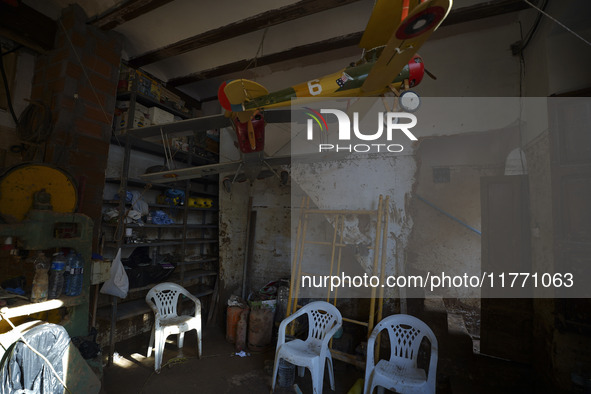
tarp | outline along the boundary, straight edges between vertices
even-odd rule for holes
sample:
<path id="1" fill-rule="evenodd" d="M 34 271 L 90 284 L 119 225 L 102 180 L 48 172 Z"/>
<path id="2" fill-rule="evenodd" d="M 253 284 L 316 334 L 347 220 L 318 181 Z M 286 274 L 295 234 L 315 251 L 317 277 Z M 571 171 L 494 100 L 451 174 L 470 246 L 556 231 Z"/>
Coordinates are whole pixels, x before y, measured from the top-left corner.
<path id="1" fill-rule="evenodd" d="M 64 393 L 64 388 L 44 360 L 27 347 L 22 340 L 18 340 L 6 351 L 0 365 L 0 379 L 1 385 L 0 394 L 25 393 Z M 64 363 L 68 362 L 64 356 L 68 353 L 70 345 L 70 337 L 64 328 L 58 325 L 47 323 L 32 328 L 23 334 L 28 343 L 40 353 L 46 357 L 62 380 L 64 380 Z"/>

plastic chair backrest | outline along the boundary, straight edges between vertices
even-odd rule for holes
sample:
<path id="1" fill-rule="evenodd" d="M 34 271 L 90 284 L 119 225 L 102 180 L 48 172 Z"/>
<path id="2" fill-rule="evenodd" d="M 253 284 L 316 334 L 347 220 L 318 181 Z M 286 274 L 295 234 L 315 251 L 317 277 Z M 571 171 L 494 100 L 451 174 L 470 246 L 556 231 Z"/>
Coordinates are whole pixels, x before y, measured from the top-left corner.
<path id="1" fill-rule="evenodd" d="M 161 318 L 165 318 L 177 316 L 177 307 L 179 295 L 186 291 L 182 286 L 169 282 L 164 282 L 153 287 L 146 295 L 146 302 L 155 307 Z"/>
<path id="2" fill-rule="evenodd" d="M 419 349 L 423 337 L 427 337 L 429 340 L 433 349 L 437 348 L 437 341 L 433 332 L 424 322 L 413 316 L 402 314 L 390 315 L 375 326 L 374 332 L 379 332 L 387 328 L 391 346 L 391 352 L 390 361 L 394 361 L 396 358 L 411 359 L 416 368 Z"/>
<path id="3" fill-rule="evenodd" d="M 322 342 L 329 331 L 333 328 L 335 324 L 342 324 L 342 318 L 340 313 L 336 307 L 324 301 L 316 301 L 308 304 L 301 308 L 301 311 L 305 311 L 308 317 L 308 337 L 307 341 Z"/>

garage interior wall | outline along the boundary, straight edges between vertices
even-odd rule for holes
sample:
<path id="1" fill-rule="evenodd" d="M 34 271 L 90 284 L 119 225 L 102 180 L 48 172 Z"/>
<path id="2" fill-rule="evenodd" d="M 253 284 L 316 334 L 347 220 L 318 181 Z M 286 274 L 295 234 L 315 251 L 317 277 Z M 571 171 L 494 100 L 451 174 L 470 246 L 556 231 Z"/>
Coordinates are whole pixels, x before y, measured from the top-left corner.
<path id="1" fill-rule="evenodd" d="M 542 266 L 554 266 L 551 173 L 551 140 L 545 108 L 526 109 L 524 113 L 531 114 L 518 139 L 512 129 L 497 131 L 498 135 L 459 135 L 460 131 L 431 136 L 413 155 L 393 162 L 376 162 L 373 170 L 393 176 L 376 180 L 366 188 L 374 198 L 366 202 L 355 192 L 335 193 L 341 204 L 361 209 L 370 208 L 379 193 L 392 194 L 399 220 L 391 227 L 397 229 L 390 253 L 410 270 L 421 270 L 421 261 L 437 257 L 442 269 L 459 268 L 463 259 L 480 259 L 478 238 L 460 228 L 426 247 L 424 240 L 430 233 L 415 231 L 428 223 L 431 234 L 441 234 L 441 229 L 448 229 L 448 223 L 415 200 L 409 201 L 412 192 L 428 197 L 474 227 L 480 228 L 480 176 L 502 175 L 505 157 L 517 146 L 525 152 L 528 164 L 531 227 L 537 229 L 531 237 L 532 259 Z M 420 51 L 428 69 L 439 77 L 436 81 L 426 79 L 417 90 L 423 97 L 543 97 L 575 91 L 591 86 L 591 52 L 588 46 L 547 18 L 543 18 L 522 59 L 511 52 L 511 45 L 520 40 L 535 22 L 537 12 L 529 10 L 446 27 L 436 32 Z M 24 51 L 19 52 L 14 94 L 15 109 L 18 114 L 24 107 L 23 98 L 50 98 L 55 118 L 55 131 L 46 160 L 67 168 L 86 185 L 81 211 L 99 221 L 112 120 L 103 116 L 113 112 L 121 44 L 118 36 L 106 33 L 80 22 L 84 18 L 75 7 L 64 10 L 64 25 L 67 35 L 78 49 L 95 77 L 101 80 L 100 105 L 75 66 L 75 56 L 63 31 L 58 31 L 56 50 L 52 54 L 36 56 Z M 253 257 L 247 272 L 246 291 L 255 291 L 268 282 L 290 276 L 292 187 L 300 192 L 296 179 L 287 186 L 280 186 L 276 178 L 256 181 L 252 187 L 245 183 L 235 185 L 231 194 L 220 192 L 220 309 L 231 294 L 241 294 L 246 245 L 246 211 L 249 196 L 253 197 L 252 209 L 257 212 Z M 556 329 L 555 321 L 561 307 L 552 300 L 534 300 L 535 353 L 543 356 L 533 358 L 541 384 L 550 379 L 561 387 L 569 387 L 574 360 L 591 362 L 591 343 L 588 336 Z M 246 76 L 273 90 L 329 73 L 359 58 L 358 48 L 345 48 L 283 64 L 252 69 Z M 579 1 L 576 8 L 569 2 L 550 1 L 546 11 L 585 37 L 591 37 L 591 29 L 585 21 L 591 10 L 588 2 Z M 475 165 L 471 156 L 438 157 L 435 147 L 460 141 L 482 160 Z M 17 140 L 7 111 L 0 111 L 0 126 L 2 130 L 2 148 L 7 149 Z M 220 156 L 222 161 L 238 159 L 231 130 L 222 130 Z M 328 168 L 318 175 L 318 184 L 333 177 L 347 178 L 350 168 Z M 443 184 L 433 184 L 432 169 L 442 167 L 450 168 L 451 182 Z M 290 148 L 274 142 L 270 131 L 269 154 L 288 154 Z M 504 141 L 486 156 L 481 154 L 489 145 L 487 138 L 500 138 Z M 204 104 L 204 114 L 220 113 L 220 108 L 215 101 Z M 5 166 L 21 161 L 17 154 L 6 153 Z M 317 205 L 330 207 L 331 201 L 317 201 Z M 288 129 L 276 127 L 276 133 L 289 133 Z M 311 189 L 301 191 L 313 195 Z"/>

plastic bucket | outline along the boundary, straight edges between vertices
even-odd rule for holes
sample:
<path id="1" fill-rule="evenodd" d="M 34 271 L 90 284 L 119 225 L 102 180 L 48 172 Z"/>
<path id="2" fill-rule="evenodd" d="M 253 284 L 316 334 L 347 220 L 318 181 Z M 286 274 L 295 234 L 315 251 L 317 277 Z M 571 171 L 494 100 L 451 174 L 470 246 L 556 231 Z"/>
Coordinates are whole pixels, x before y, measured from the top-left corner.
<path id="1" fill-rule="evenodd" d="M 277 383 L 279 387 L 284 388 L 289 388 L 293 387 L 295 380 L 295 365 L 288 362 L 283 359 L 281 359 L 279 363 L 278 370 Z"/>

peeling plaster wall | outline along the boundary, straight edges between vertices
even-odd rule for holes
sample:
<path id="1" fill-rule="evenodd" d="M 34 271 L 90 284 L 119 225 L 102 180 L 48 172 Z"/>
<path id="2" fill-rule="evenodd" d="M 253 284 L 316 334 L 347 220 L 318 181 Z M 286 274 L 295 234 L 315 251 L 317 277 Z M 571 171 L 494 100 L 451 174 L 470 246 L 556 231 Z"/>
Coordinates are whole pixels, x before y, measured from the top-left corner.
<path id="1" fill-rule="evenodd" d="M 220 304 L 224 305 L 231 294 L 240 295 L 242 291 L 243 267 L 245 256 L 245 252 L 247 225 L 248 189 L 248 183 L 233 184 L 232 194 L 222 193 L 219 198 L 220 208 L 220 223 L 219 227 L 220 247 L 219 256 L 221 288 L 220 299 Z"/>
<path id="2" fill-rule="evenodd" d="M 407 214 L 406 202 L 415 180 L 416 165 L 414 157 L 410 154 L 392 157 L 375 155 L 364 160 L 320 163 L 305 165 L 292 165 L 292 179 L 311 199 L 314 205 L 320 209 L 353 210 L 376 210 L 378 206 L 379 196 L 390 196 L 390 221 L 388 227 L 388 245 L 386 267 L 388 274 L 398 273 L 404 265 L 403 254 L 397 253 L 397 250 L 403 250 L 412 226 L 412 220 Z M 373 253 L 359 257 L 358 262 L 365 272 L 372 272 Z M 371 224 L 368 231 L 360 231 L 356 238 L 368 237 L 371 243 L 375 242 L 375 225 Z M 391 291 L 387 296 L 393 296 L 395 292 Z"/>
<path id="3" fill-rule="evenodd" d="M 257 182 L 254 188 L 253 211 L 256 211 L 256 230 L 254 236 L 254 243 L 252 264 L 248 266 L 248 288 L 252 291 L 258 290 L 268 282 L 283 278 L 289 278 L 291 263 L 290 245 L 291 239 L 291 190 L 290 186 L 278 186 L 279 180 L 274 176 Z"/>
<path id="4" fill-rule="evenodd" d="M 252 261 L 247 267 L 246 295 L 263 287 L 266 283 L 290 276 L 290 245 L 291 195 L 289 186 L 279 186 L 279 181 L 275 176 L 262 180 L 257 180 L 252 187 L 246 182 L 233 184 L 231 194 L 222 192 L 220 196 L 220 259 L 221 299 L 224 305 L 230 295 L 242 295 L 243 269 L 245 260 L 247 229 L 247 217 L 249 194 L 253 196 L 252 210 L 256 212 L 256 223 L 252 254 Z"/>

